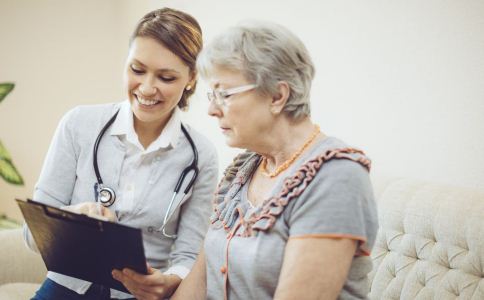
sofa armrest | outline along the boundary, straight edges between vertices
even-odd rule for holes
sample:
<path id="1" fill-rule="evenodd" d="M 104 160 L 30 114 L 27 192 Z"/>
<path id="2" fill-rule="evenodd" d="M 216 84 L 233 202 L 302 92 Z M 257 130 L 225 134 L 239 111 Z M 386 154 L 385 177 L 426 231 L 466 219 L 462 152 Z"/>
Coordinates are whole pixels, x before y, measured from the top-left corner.
<path id="1" fill-rule="evenodd" d="M 21 228 L 15 229 L 0 230 L 0 285 L 7 283 L 19 282 L 40 283 L 45 279 L 47 271 L 40 255 L 29 250 L 24 242 Z"/>

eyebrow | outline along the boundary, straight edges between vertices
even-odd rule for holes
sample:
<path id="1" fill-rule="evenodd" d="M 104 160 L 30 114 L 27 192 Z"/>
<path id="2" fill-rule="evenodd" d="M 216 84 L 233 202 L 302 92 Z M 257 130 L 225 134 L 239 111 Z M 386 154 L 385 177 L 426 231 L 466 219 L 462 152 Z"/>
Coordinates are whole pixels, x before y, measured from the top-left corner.
<path id="1" fill-rule="evenodd" d="M 166 68 L 162 68 L 164 69 L 159 69 L 155 71 L 158 72 L 173 72 L 179 74 L 180 74 L 180 72 L 174 69 Z M 141 66 L 146 68 L 146 65 L 144 64 L 140 61 L 134 58 L 132 62 L 133 63 L 135 63 L 141 65 Z"/>

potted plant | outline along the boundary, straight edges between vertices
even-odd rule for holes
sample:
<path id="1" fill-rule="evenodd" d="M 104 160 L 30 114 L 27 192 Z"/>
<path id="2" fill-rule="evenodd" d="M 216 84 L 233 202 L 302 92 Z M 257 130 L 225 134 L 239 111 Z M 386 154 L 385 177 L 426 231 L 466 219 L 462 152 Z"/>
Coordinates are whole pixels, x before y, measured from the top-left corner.
<path id="1" fill-rule="evenodd" d="M 12 159 L 9 153 L 0 140 L 0 176 L 5 180 L 10 183 L 18 185 L 23 185 L 24 183 L 22 177 L 16 169 L 12 161 Z M 15 85 L 12 83 L 0 83 L 0 102 L 12 91 Z"/>

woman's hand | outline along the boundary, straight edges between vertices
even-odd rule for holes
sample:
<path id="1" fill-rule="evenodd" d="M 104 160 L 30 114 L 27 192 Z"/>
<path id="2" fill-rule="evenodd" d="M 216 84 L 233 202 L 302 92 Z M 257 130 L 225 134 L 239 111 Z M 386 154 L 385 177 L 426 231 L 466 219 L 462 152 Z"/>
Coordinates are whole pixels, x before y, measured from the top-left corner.
<path id="1" fill-rule="evenodd" d="M 79 214 L 84 214 L 96 218 L 113 222 L 117 221 L 116 215 L 110 210 L 99 203 L 91 202 L 83 202 L 78 204 L 67 206 L 62 207 L 62 209 Z"/>
<path id="2" fill-rule="evenodd" d="M 148 275 L 143 275 L 126 268 L 121 271 L 117 270 L 113 270 L 112 274 L 114 278 L 122 283 L 137 300 L 155 300 L 164 299 L 172 295 L 182 280 L 181 278 L 175 275 L 164 275 L 158 270 L 148 266 Z"/>

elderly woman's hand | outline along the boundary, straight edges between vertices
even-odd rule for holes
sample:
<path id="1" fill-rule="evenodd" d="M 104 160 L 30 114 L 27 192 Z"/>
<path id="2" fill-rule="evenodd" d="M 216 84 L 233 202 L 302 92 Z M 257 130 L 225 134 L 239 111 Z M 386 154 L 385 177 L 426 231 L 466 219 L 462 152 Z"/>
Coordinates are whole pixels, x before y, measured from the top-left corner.
<path id="1" fill-rule="evenodd" d="M 83 202 L 78 204 L 67 206 L 62 207 L 62 209 L 79 214 L 84 214 L 91 217 L 99 219 L 113 222 L 117 222 L 117 217 L 112 211 L 98 203 L 90 202 Z"/>
<path id="2" fill-rule="evenodd" d="M 148 275 L 143 275 L 126 268 L 121 271 L 119 270 L 113 270 L 112 274 L 114 278 L 122 283 L 137 300 L 155 300 L 164 299 L 171 296 L 181 282 L 181 278 L 175 275 L 164 275 L 158 270 L 148 266 Z"/>

